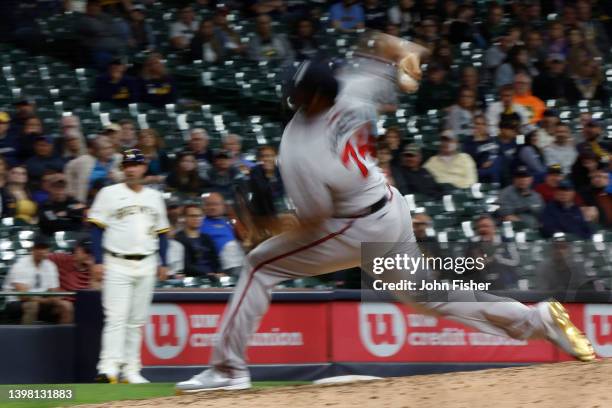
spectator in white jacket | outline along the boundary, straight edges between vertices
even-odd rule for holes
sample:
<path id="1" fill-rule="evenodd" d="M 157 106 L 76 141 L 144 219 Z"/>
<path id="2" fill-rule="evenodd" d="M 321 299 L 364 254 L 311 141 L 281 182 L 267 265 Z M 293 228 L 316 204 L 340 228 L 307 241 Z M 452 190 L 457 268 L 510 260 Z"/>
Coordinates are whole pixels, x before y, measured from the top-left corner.
<path id="1" fill-rule="evenodd" d="M 560 164 L 563 174 L 566 175 L 570 173 L 573 165 L 576 160 L 578 154 L 573 142 L 570 127 L 564 123 L 559 123 L 554 130 L 555 141 L 544 149 L 543 153 L 544 153 L 546 164 L 549 166 L 555 164 Z"/>
<path id="2" fill-rule="evenodd" d="M 292 60 L 294 56 L 293 51 L 289 42 L 285 36 L 280 34 L 275 34 L 272 29 L 272 21 L 269 15 L 259 15 L 256 19 L 256 26 L 254 35 L 251 38 L 248 45 L 248 56 L 253 60 L 258 61 L 279 60 L 277 61 Z"/>
<path id="3" fill-rule="evenodd" d="M 472 125 L 474 116 L 480 113 L 476 106 L 477 96 L 473 90 L 466 88 L 462 88 L 459 93 L 457 102 L 449 108 L 446 118 L 446 128 L 451 129 L 454 135 L 467 135 L 472 133 Z"/>
<path id="4" fill-rule="evenodd" d="M 91 144 L 90 149 L 91 153 L 80 156 L 67 163 L 64 170 L 66 178 L 68 195 L 83 203 L 86 203 L 89 193 L 92 188 L 99 188 L 111 183 L 120 182 L 123 178 L 123 174 L 119 168 L 121 158 L 121 154 L 115 152 L 113 145 L 109 138 L 105 136 L 98 136 Z"/>
<path id="5" fill-rule="evenodd" d="M 177 21 L 176 21 L 170 25 L 169 36 L 170 42 L 173 48 L 180 50 L 188 49 L 193 38 L 198 30 L 199 22 L 196 18 L 194 10 L 188 6 L 180 10 Z"/>
<path id="6" fill-rule="evenodd" d="M 512 102 L 514 95 L 514 90 L 513 86 L 509 84 L 510 85 L 505 85 L 499 88 L 499 98 L 500 100 L 490 104 L 486 112 L 486 117 L 490 136 L 497 136 L 499 133 L 499 123 L 501 115 L 515 113 L 519 116 L 521 126 L 528 125 L 530 116 L 526 109 L 521 105 Z"/>

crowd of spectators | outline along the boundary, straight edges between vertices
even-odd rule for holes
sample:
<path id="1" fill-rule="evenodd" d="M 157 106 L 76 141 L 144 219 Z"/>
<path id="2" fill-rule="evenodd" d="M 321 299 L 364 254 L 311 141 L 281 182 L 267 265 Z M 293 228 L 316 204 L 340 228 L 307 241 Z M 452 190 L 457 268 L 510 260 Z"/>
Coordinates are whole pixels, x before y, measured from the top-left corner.
<path id="1" fill-rule="evenodd" d="M 498 200 L 499 211 L 474 221 L 479 236 L 494 239 L 496 224 L 506 220 L 540 232 L 543 237 L 553 237 L 560 232 L 588 240 L 595 229 L 612 227 L 611 145 L 603 120 L 585 111 L 577 128 L 563 120 L 555 109 L 545 103 L 554 98 L 557 106 L 585 100 L 609 110 L 610 97 L 601 65 L 610 50 L 610 25 L 602 22 L 609 11 L 606 4 L 581 0 L 563 3 L 544 1 L 514 2 L 502 5 L 491 1 L 485 10 L 469 2 L 423 0 L 377 1 L 211 1 L 181 2 L 167 28 L 166 39 L 160 43 L 147 19 L 148 0 L 63 2 L 62 6 L 74 11 L 82 6 L 74 27 L 89 64 L 99 70 L 91 99 L 123 105 L 140 101 L 159 107 L 178 101 L 178 88 L 161 52 L 174 52 L 188 60 L 214 64 L 232 56 L 254 61 L 290 61 L 308 58 L 319 53 L 319 39 L 328 27 L 345 34 L 373 28 L 414 40 L 432 51 L 413 108 L 418 114 L 442 114 L 442 125 L 434 142 L 436 153 L 415 142 L 406 142 L 401 128 L 389 127 L 381 138 L 376 152 L 381 169 L 402 194 L 415 194 L 431 201 L 478 183 L 493 183 L 501 189 Z M 165 135 L 152 128 L 140 129 L 130 120 L 111 123 L 92 136 L 83 134 L 78 116 L 64 115 L 58 124 L 59 134 L 49 132 L 43 125 L 34 102 L 25 99 L 15 104 L 12 111 L 0 112 L 0 216 L 14 218 L 18 223 L 38 225 L 43 233 L 50 236 L 59 231 L 86 232 L 83 217 L 100 187 L 121 181 L 120 151 L 137 146 L 148 160 L 147 183 L 180 199 L 168 203 L 174 238 L 171 248 L 173 276 L 206 278 L 216 282 L 238 273 L 249 240 L 230 210 L 237 190 L 247 191 L 251 206 L 262 216 L 275 215 L 282 206 L 285 192 L 276 163 L 276 148 L 261 145 L 255 161 L 243 151 L 241 135 L 229 134 L 223 138 L 220 149 L 212 149 L 206 129 L 192 128 L 181 151 L 167 151 L 164 146 Z M 483 65 L 456 67 L 456 48 L 465 42 L 483 51 Z M 237 10 L 252 21 L 252 31 L 237 33 L 227 13 Z M 425 213 L 413 218 L 423 240 L 433 220 Z M 141 66 L 127 65 L 123 56 L 146 50 L 146 57 Z M 47 289 L 55 289 L 60 284 L 53 280 Z M 276 30 L 277 22 L 290 29 Z M 76 263 L 86 269 L 82 258 Z"/>

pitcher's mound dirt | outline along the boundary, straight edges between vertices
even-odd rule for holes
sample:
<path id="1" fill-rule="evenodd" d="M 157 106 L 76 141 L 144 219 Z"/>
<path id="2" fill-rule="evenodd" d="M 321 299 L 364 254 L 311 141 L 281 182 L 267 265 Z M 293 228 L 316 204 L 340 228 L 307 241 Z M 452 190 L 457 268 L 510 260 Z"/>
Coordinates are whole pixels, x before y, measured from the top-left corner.
<path id="1" fill-rule="evenodd" d="M 422 375 L 346 384 L 321 386 L 311 385 L 232 392 L 222 391 L 138 401 L 113 402 L 94 406 L 103 407 L 199 407 L 232 408 L 252 407 L 279 408 L 351 407 L 434 408 L 549 408 L 612 408 L 611 380 L 612 376 L 612 359 L 586 363 L 572 362 L 500 369 L 432 375 Z"/>

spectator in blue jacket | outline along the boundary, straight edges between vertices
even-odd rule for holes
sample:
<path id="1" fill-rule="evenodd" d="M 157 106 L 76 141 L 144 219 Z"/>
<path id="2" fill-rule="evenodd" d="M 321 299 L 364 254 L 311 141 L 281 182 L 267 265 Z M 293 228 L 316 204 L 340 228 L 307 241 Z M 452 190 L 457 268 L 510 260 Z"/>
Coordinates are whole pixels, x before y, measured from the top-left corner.
<path id="1" fill-rule="evenodd" d="M 175 103 L 177 98 L 177 93 L 176 86 L 172 77 L 168 74 L 160 53 L 151 53 L 143 65 L 141 82 L 140 101 L 150 104 L 157 107 L 164 107 L 166 104 Z"/>
<path id="2" fill-rule="evenodd" d="M 364 11 L 361 5 L 354 0 L 343 0 L 335 4 L 330 9 L 330 19 L 332 27 L 333 27 L 341 31 L 351 32 L 357 29 L 364 28 L 365 24 L 365 18 Z"/>
<path id="3" fill-rule="evenodd" d="M 128 23 L 129 29 L 129 46 L 135 50 L 150 50 L 155 48 L 155 39 L 151 25 L 146 21 L 145 14 L 145 7 L 140 4 L 134 4 L 129 13 L 129 19 Z"/>
<path id="4" fill-rule="evenodd" d="M 497 140 L 499 159 L 499 182 L 503 188 L 511 183 L 511 178 L 512 166 L 517 149 L 516 139 L 518 132 L 518 128 L 520 124 L 520 117 L 515 113 L 510 114 L 502 114 L 499 123 L 499 133 Z"/>
<path id="5" fill-rule="evenodd" d="M 524 143 L 517 148 L 513 169 L 522 166 L 526 166 L 537 184 L 543 181 L 547 171 L 544 155 L 538 146 L 537 131 L 533 130 L 525 136 Z"/>
<path id="6" fill-rule="evenodd" d="M 276 215 L 278 209 L 277 204 L 283 201 L 284 195 L 284 188 L 279 169 L 276 163 L 276 150 L 271 146 L 265 145 L 258 148 L 258 163 L 251 171 L 249 175 L 249 187 L 252 194 L 251 203 L 255 212 L 259 215 L 269 216 Z"/>
<path id="7" fill-rule="evenodd" d="M 546 205 L 541 215 L 541 229 L 543 237 L 551 237 L 556 233 L 560 232 L 573 235 L 584 239 L 588 239 L 592 237 L 592 232 L 591 228 L 585 219 L 580 209 L 574 202 L 575 192 L 573 184 L 569 180 L 565 180 L 560 183 L 555 195 L 555 199 Z"/>
<path id="8" fill-rule="evenodd" d="M 211 237 L 215 245 L 216 250 L 220 260 L 222 271 L 228 274 L 234 275 L 238 275 L 243 264 L 244 254 L 240 245 L 238 242 L 232 225 L 225 215 L 225 202 L 223 196 L 219 193 L 214 192 L 205 197 L 204 206 L 205 217 L 200 228 L 200 232 L 207 234 Z"/>
<path id="9" fill-rule="evenodd" d="M 500 182 L 500 172 L 501 160 L 499 154 L 499 146 L 494 139 L 489 136 L 487 126 L 487 122 L 485 116 L 481 114 L 475 116 L 473 122 L 473 135 L 466 138 L 463 145 L 463 151 L 471 155 L 477 165 L 478 175 L 478 180 L 483 183 Z"/>
<path id="10" fill-rule="evenodd" d="M 139 91 L 136 79 L 126 74 L 126 65 L 117 59 L 112 61 L 108 66 L 107 72 L 101 75 L 96 78 L 94 100 L 102 102 L 112 102 L 117 104 L 126 105 L 130 103 L 135 102 L 139 99 L 138 94 Z"/>
<path id="11" fill-rule="evenodd" d="M 214 153 L 213 166 L 208 174 L 211 186 L 211 189 L 222 194 L 225 200 L 232 201 L 234 194 L 234 188 L 237 183 L 244 176 L 239 167 L 233 165 L 233 155 L 228 150 L 219 150 Z"/>
<path id="12" fill-rule="evenodd" d="M 185 222 L 184 228 L 176 234 L 175 239 L 183 245 L 184 249 L 184 271 L 185 275 L 195 277 L 205 277 L 216 280 L 221 269 L 214 241 L 209 235 L 200 231 L 202 224 L 203 211 L 197 204 L 186 205 L 184 210 Z"/>
<path id="13" fill-rule="evenodd" d="M 34 149 L 34 155 L 28 159 L 25 163 L 31 181 L 34 186 L 38 186 L 45 171 L 50 170 L 62 172 L 65 164 L 64 160 L 60 157 L 54 154 L 53 149 L 54 146 L 52 137 L 40 135 L 34 139 L 33 151 Z"/>

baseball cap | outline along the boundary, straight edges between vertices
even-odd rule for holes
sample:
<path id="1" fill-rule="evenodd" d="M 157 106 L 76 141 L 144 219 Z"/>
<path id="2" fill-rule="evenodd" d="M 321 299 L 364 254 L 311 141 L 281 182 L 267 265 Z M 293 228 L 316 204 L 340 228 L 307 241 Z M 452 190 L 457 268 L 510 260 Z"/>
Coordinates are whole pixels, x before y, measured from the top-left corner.
<path id="1" fill-rule="evenodd" d="M 520 123 L 520 117 L 515 113 L 511 113 L 509 114 L 502 114 L 500 117 L 499 126 L 500 130 L 501 128 L 512 129 L 517 129 Z"/>
<path id="2" fill-rule="evenodd" d="M 115 132 L 117 131 L 121 131 L 121 128 L 118 124 L 114 123 L 109 123 L 108 125 L 104 127 L 104 130 L 107 131 L 111 131 Z"/>
<path id="3" fill-rule="evenodd" d="M 11 119 L 9 114 L 5 112 L 1 111 L 0 112 L 0 123 L 9 123 Z"/>
<path id="4" fill-rule="evenodd" d="M 563 62 L 566 60 L 566 59 L 564 55 L 559 53 L 552 53 L 550 54 L 549 54 L 547 59 L 550 61 Z"/>
<path id="5" fill-rule="evenodd" d="M 53 187 L 64 187 L 66 186 L 66 182 L 65 177 L 63 173 L 59 173 L 55 175 L 54 175 L 52 180 L 51 181 L 50 186 Z"/>
<path id="6" fill-rule="evenodd" d="M 132 6 L 131 11 L 138 11 L 143 12 L 145 11 L 145 7 L 141 4 L 136 4 Z"/>
<path id="7" fill-rule="evenodd" d="M 224 158 L 228 159 L 232 157 L 231 153 L 227 150 L 223 149 L 219 149 L 214 152 L 214 157 L 215 159 L 220 158 Z"/>
<path id="8" fill-rule="evenodd" d="M 421 151 L 420 147 L 416 144 L 412 143 L 414 144 L 409 144 L 404 147 L 403 152 L 404 155 L 418 155 L 422 152 Z"/>
<path id="9" fill-rule="evenodd" d="M 439 63 L 433 62 L 427 65 L 427 72 L 433 72 L 437 71 L 446 70 L 446 67 Z"/>
<path id="10" fill-rule="evenodd" d="M 589 147 L 586 148 L 581 150 L 578 156 L 578 160 L 599 160 L 599 159 L 593 150 Z"/>
<path id="11" fill-rule="evenodd" d="M 17 106 L 24 106 L 35 105 L 35 103 L 33 100 L 29 99 L 23 99 L 18 101 L 17 101 L 12 105 Z"/>
<path id="12" fill-rule="evenodd" d="M 114 58 L 109 62 L 107 67 L 109 67 L 117 65 L 124 65 L 124 64 L 121 59 L 118 58 Z"/>
<path id="13" fill-rule="evenodd" d="M 521 126 L 521 130 L 523 133 L 523 134 L 527 135 L 538 131 L 538 127 L 532 124 L 527 124 L 523 126 Z"/>
<path id="14" fill-rule="evenodd" d="M 525 166 L 517 166 L 513 173 L 513 176 L 518 178 L 521 177 L 529 177 L 531 176 L 529 171 L 527 167 Z"/>
<path id="15" fill-rule="evenodd" d="M 557 117 L 559 116 L 557 112 L 553 109 L 549 109 L 551 108 L 544 110 L 543 115 L 543 117 Z"/>
<path id="16" fill-rule="evenodd" d="M 39 234 L 34 237 L 33 244 L 33 248 L 48 248 L 50 247 L 50 243 L 49 238 L 42 234 Z"/>
<path id="17" fill-rule="evenodd" d="M 50 144 L 53 144 L 53 138 L 49 136 L 43 135 L 37 135 L 34 139 L 34 143 L 44 141 L 42 142 L 46 142 Z"/>
<path id="18" fill-rule="evenodd" d="M 452 130 L 448 129 L 443 131 L 442 130 L 440 137 L 441 140 L 457 140 L 457 137 Z"/>
<path id="19" fill-rule="evenodd" d="M 551 164 L 553 165 L 549 165 L 547 169 L 547 174 L 562 174 L 562 169 L 560 164 Z"/>
<path id="20" fill-rule="evenodd" d="M 122 164 L 126 164 L 124 163 L 145 164 L 145 160 L 144 156 L 139 149 L 128 149 L 124 151 L 123 152 Z"/>
<path id="21" fill-rule="evenodd" d="M 561 181 L 558 186 L 558 189 L 565 190 L 574 190 L 574 186 L 573 184 L 570 180 L 566 179 L 565 179 Z"/>
<path id="22" fill-rule="evenodd" d="M 79 247 L 83 249 L 86 253 L 91 254 L 92 252 L 92 243 L 90 239 L 88 238 L 80 238 L 76 243 L 76 247 Z"/>
<path id="23" fill-rule="evenodd" d="M 594 119 L 590 119 L 586 124 L 586 126 L 593 127 L 597 127 L 601 128 L 602 127 L 602 123 L 599 121 Z"/>
<path id="24" fill-rule="evenodd" d="M 169 208 L 176 208 L 181 206 L 182 205 L 181 201 L 178 197 L 174 196 L 172 196 L 165 200 L 166 207 Z"/>

